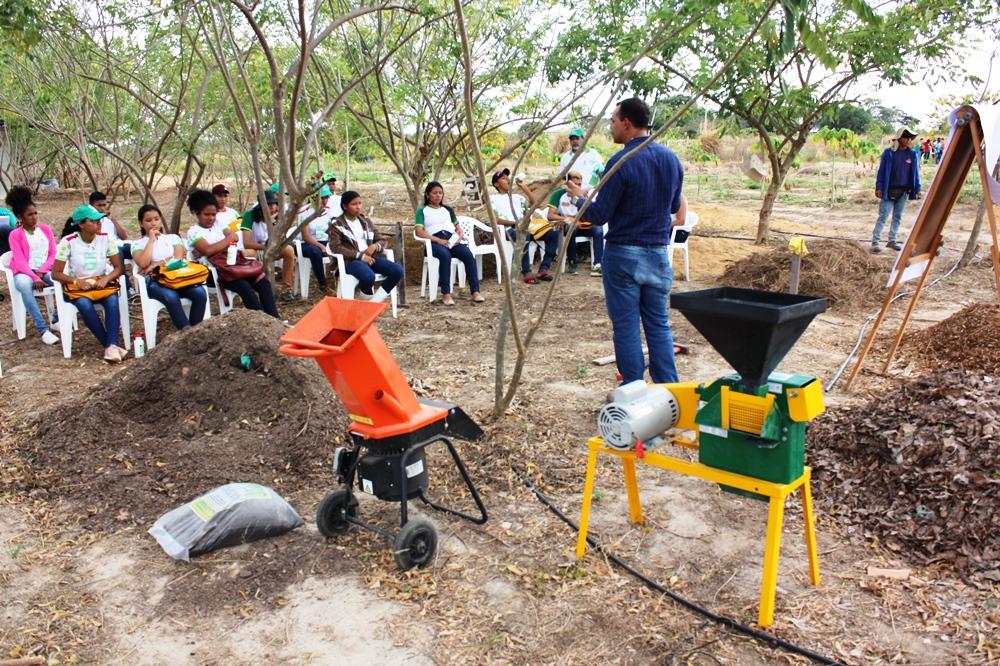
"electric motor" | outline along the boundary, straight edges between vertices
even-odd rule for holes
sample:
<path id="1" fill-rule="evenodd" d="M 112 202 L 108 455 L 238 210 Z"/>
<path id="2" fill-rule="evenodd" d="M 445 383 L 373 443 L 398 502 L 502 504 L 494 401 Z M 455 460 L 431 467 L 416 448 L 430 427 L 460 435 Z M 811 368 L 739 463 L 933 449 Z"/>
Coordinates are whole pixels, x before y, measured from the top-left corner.
<path id="1" fill-rule="evenodd" d="M 674 426 L 678 421 L 680 414 L 679 404 L 673 394 L 665 387 L 658 385 L 648 385 L 641 379 L 619 387 L 610 393 L 611 401 L 600 410 L 598 417 L 598 429 L 606 445 L 617 450 L 628 450 L 634 447 L 637 441 L 648 442 Z"/>

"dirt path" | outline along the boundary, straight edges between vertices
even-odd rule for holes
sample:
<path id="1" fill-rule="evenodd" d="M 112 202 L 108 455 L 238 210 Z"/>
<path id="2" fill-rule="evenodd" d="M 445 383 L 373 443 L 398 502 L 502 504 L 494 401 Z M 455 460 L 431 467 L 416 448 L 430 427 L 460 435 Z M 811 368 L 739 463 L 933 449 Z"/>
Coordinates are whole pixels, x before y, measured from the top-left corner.
<path id="1" fill-rule="evenodd" d="M 560 280 L 555 308 L 535 342 L 518 397 L 505 419 L 489 426 L 485 440 L 462 445 L 462 454 L 489 506 L 491 520 L 481 528 L 433 514 L 444 540 L 432 568 L 400 574 L 383 538 L 355 530 L 338 540 L 321 540 L 310 519 L 333 478 L 308 479 L 289 498 L 308 525 L 282 537 L 214 553 L 189 564 L 170 561 L 145 533 L 148 525 L 123 521 L 119 529 L 94 531 L 71 518 L 87 509 L 64 501 L 54 492 L 28 492 L 43 469 L 29 469 L 20 453 L 26 442 L 46 446 L 22 425 L 35 413 L 86 394 L 98 382 L 112 381 L 116 370 L 97 361 L 97 348 L 85 332 L 75 339 L 72 361 L 34 341 L 13 340 L 6 303 L 0 315 L 0 353 L 5 375 L 0 384 L 0 575 L 6 599 L 0 618 L 0 657 L 42 653 L 66 663 L 222 664 L 485 663 L 798 663 L 802 660 L 735 636 L 648 590 L 592 552 L 583 562 L 573 559 L 574 533 L 540 505 L 511 470 L 522 471 L 574 519 L 579 512 L 586 439 L 594 434 L 597 409 L 614 383 L 614 365 L 595 367 L 590 360 L 612 352 L 600 281 L 582 273 Z M 820 513 L 818 533 L 823 581 L 819 589 L 808 586 L 800 516 L 791 504 L 785 525 L 774 633 L 847 663 L 984 663 L 997 655 L 996 586 L 968 586 L 943 569 L 916 569 L 905 582 L 868 576 L 868 567 L 906 567 L 906 559 Z M 592 529 L 603 543 L 662 584 L 714 611 L 747 623 L 755 622 L 766 506 L 727 494 L 705 483 L 648 469 L 639 474 L 647 525 L 630 526 L 619 469 L 606 462 L 599 473 Z M 494 280 L 485 280 L 485 306 L 474 307 L 462 296 L 454 309 L 412 298 L 397 320 L 381 319 L 378 327 L 418 394 L 455 402 L 483 421 L 492 403 L 494 338 L 502 294 Z M 699 202 L 704 233 L 691 241 L 692 281 L 675 283 L 678 291 L 713 286 L 727 263 L 761 250 L 731 237 L 750 235 L 756 216 L 744 209 Z M 781 366 L 829 380 L 853 345 L 865 313 L 834 311 L 819 316 Z M 925 328 L 973 302 L 995 300 L 990 270 L 974 266 L 927 289 L 911 326 Z M 832 211 L 785 207 L 776 211 L 775 229 L 865 239 L 873 210 Z M 692 351 L 677 361 L 684 379 L 714 379 L 729 368 L 681 317 L 674 317 L 675 336 Z M 878 393 L 918 370 L 901 359 L 890 377 L 864 370 L 856 394 L 844 394 L 840 384 L 826 398 L 831 407 Z M 432 487 L 457 502 L 463 502 L 441 457 L 431 456 Z M 361 515 L 390 526 L 394 507 L 363 497 Z M 536 316 L 543 287 L 518 286 L 522 315 Z M 342 432 L 345 423 L 312 423 L 309 432 Z M 309 307 L 301 303 L 282 310 L 293 321 Z M 972 209 L 956 210 L 956 228 L 970 221 Z M 287 582 L 277 590 L 259 577 L 274 575 Z M 896 309 L 883 331 L 893 333 L 902 311 Z M 80 451 L 84 465 L 103 465 Z M 821 509 L 823 489 L 813 489 Z"/>

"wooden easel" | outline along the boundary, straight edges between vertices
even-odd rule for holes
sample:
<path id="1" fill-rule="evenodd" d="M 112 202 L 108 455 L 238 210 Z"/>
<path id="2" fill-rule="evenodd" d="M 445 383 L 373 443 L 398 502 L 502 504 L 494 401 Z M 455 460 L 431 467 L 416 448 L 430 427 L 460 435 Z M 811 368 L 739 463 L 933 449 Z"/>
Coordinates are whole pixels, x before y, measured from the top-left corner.
<path id="1" fill-rule="evenodd" d="M 957 110 L 955 125 L 934 179 L 931 184 L 913 227 L 893 269 L 891 284 L 879 313 L 847 382 L 847 389 L 850 389 L 874 341 L 875 336 L 902 282 L 919 274 L 919 279 L 908 308 L 882 367 L 885 374 L 902 338 L 908 321 L 915 307 L 943 238 L 942 232 L 974 160 L 978 165 L 984 197 L 989 197 L 989 170 L 984 154 L 984 137 L 979 115 L 973 107 L 964 106 Z M 989 198 L 986 207 L 993 243 L 991 250 L 996 289 L 1000 296 L 1000 244 L 994 206 Z"/>

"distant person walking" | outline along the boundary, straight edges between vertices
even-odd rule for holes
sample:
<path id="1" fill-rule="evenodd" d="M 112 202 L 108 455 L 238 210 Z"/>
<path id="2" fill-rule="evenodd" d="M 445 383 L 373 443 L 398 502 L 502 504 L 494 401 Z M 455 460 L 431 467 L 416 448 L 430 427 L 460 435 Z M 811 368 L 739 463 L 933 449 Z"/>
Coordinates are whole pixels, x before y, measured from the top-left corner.
<path id="1" fill-rule="evenodd" d="M 905 127 L 897 131 L 890 146 L 882 154 L 876 180 L 875 193 L 879 201 L 879 212 L 872 236 L 871 251 L 875 253 L 881 252 L 881 233 L 891 212 L 892 217 L 886 247 L 897 251 L 901 247 L 897 242 L 897 235 L 908 199 L 920 199 L 919 161 L 911 147 L 911 142 L 917 136 Z"/>

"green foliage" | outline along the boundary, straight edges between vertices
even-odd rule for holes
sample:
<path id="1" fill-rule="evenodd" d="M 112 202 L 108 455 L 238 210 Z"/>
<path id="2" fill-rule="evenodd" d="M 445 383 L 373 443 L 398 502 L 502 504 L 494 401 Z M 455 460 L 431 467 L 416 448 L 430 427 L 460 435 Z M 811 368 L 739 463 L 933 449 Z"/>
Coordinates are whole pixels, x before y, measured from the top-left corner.
<path id="1" fill-rule="evenodd" d="M 858 137 L 851 129 L 836 129 L 828 127 L 823 127 L 813 134 L 814 140 L 822 143 L 828 147 L 835 153 L 858 156 L 860 146 Z"/>
<path id="2" fill-rule="evenodd" d="M 43 19 L 49 12 L 49 8 L 46 3 L 33 2 L 29 0 L 0 0 L 0 37 L 6 45 L 21 51 L 26 51 L 40 42 L 44 28 Z"/>
<path id="3" fill-rule="evenodd" d="M 869 110 L 861 106 L 848 102 L 843 102 L 832 106 L 826 110 L 818 124 L 821 128 L 846 129 L 858 134 L 862 134 L 867 132 L 876 125 L 875 119 Z"/>
<path id="4" fill-rule="evenodd" d="M 651 129 L 655 131 L 660 129 L 667 121 L 675 116 L 690 100 L 690 96 L 684 95 L 673 95 L 666 98 L 656 100 L 651 106 L 652 116 Z M 703 120 L 708 117 L 715 117 L 714 112 L 710 113 L 705 109 L 695 104 L 682 115 L 674 124 L 677 129 L 677 134 L 692 138 L 698 135 Z"/>

